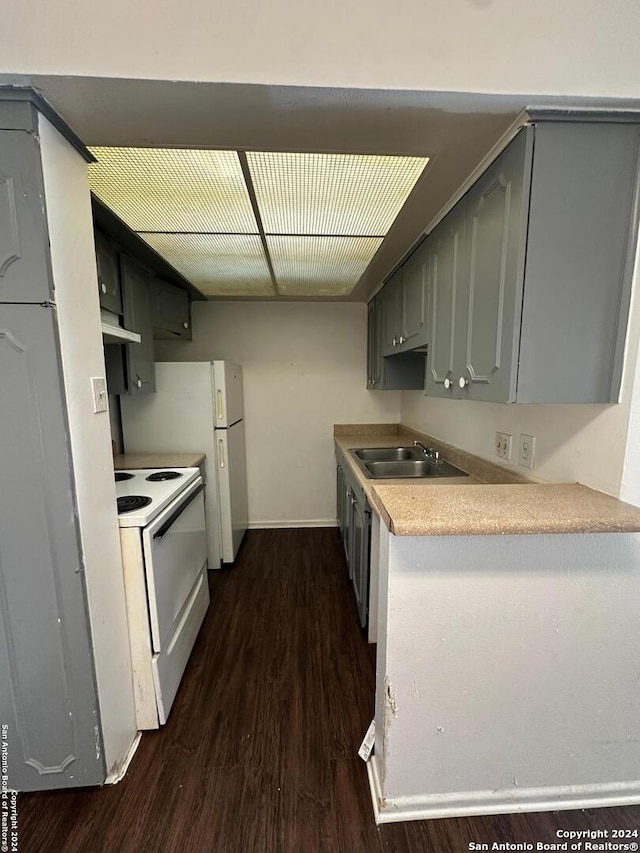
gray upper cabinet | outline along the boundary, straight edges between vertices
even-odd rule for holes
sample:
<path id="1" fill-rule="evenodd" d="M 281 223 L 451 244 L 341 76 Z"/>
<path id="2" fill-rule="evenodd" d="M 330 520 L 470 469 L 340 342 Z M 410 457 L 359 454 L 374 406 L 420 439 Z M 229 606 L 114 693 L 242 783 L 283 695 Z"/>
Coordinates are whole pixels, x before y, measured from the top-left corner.
<path id="1" fill-rule="evenodd" d="M 28 131 L 0 130 L 0 302 L 23 303 L 45 302 L 53 299 L 52 277 L 49 272 L 49 253 L 48 232 L 42 194 L 42 175 L 38 139 Z"/>
<path id="2" fill-rule="evenodd" d="M 150 294 L 154 332 L 156 338 L 165 339 L 171 339 L 180 338 L 188 340 L 192 339 L 190 308 L 190 301 L 188 293 L 182 288 L 158 278 L 151 278 L 150 283 Z"/>
<path id="3" fill-rule="evenodd" d="M 382 356 L 389 356 L 426 346 L 429 336 L 429 294 L 428 251 L 427 243 L 423 242 L 385 285 L 380 294 L 383 316 Z"/>
<path id="4" fill-rule="evenodd" d="M 466 232 L 466 202 L 464 198 L 439 224 L 429 236 L 429 274 L 431 290 L 431 326 L 426 376 L 426 388 L 429 395 L 451 398 L 455 395 L 455 351 L 460 348 L 459 342 L 463 334 L 459 295 L 466 272 L 465 238 Z"/>
<path id="5" fill-rule="evenodd" d="M 457 300 L 460 308 L 457 319 L 459 333 L 456 337 L 454 358 L 457 386 L 475 400 L 504 401 L 509 399 L 517 377 L 517 357 L 526 241 L 523 237 L 526 227 L 534 133 L 529 129 L 521 133 L 484 174 L 468 194 L 466 201 L 466 252 Z"/>
<path id="6" fill-rule="evenodd" d="M 120 315 L 123 309 L 118 252 L 116 247 L 97 230 L 94 235 L 95 239 L 96 257 L 99 295 L 101 307 L 114 313 Z"/>
<path id="7" fill-rule="evenodd" d="M 146 394 L 155 392 L 155 369 L 152 315 L 147 273 L 135 261 L 126 255 L 121 254 L 121 277 L 124 296 L 124 314 L 125 328 L 135 330 L 141 337 L 141 342 L 137 344 L 127 344 L 125 348 L 126 358 L 126 381 L 128 393 L 134 395 Z"/>
<path id="8" fill-rule="evenodd" d="M 374 299 L 367 305 L 367 389 L 375 389 L 376 355 L 376 351 L 378 342 L 376 338 L 375 318 L 376 312 L 376 300 Z"/>
<path id="9" fill-rule="evenodd" d="M 402 288 L 400 334 L 400 345 L 403 352 L 427 345 L 429 337 L 429 287 L 430 283 L 428 258 L 429 252 L 428 244 L 425 240 L 415 251 L 402 266 Z"/>
<path id="10" fill-rule="evenodd" d="M 21 791 L 94 785 L 104 782 L 105 772 L 79 534 L 77 527 L 73 476 L 54 308 L 40 305 L 0 304 L 0 447 L 0 465 L 4 487 L 0 492 L 0 718 L 8 727 L 9 785 Z"/>
<path id="11" fill-rule="evenodd" d="M 381 349 L 383 356 L 388 356 L 398 352 L 400 333 L 402 289 L 402 271 L 400 268 L 385 285 L 379 295 L 379 302 L 382 315 L 382 326 Z"/>
<path id="12" fill-rule="evenodd" d="M 636 224 L 633 213 L 637 182 L 639 126 L 629 123 L 558 121 L 540 121 L 523 129 L 465 196 L 429 235 L 432 300 L 432 318 L 426 390 L 429 395 L 495 402 L 560 403 L 606 403 L 618 400 L 629 303 L 633 235 Z"/>

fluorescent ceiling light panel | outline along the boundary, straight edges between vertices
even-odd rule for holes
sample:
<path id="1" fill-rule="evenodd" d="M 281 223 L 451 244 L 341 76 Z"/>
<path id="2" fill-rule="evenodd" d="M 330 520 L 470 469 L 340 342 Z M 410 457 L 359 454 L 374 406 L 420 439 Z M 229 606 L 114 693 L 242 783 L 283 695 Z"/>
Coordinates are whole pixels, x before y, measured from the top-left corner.
<path id="1" fill-rule="evenodd" d="M 90 149 L 99 161 L 89 166 L 89 178 L 92 191 L 135 231 L 259 233 L 237 153 L 233 151 L 137 148 L 96 148 Z"/>
<path id="2" fill-rule="evenodd" d="M 151 234 L 140 234 L 160 255 L 206 295 L 213 296 L 274 296 L 274 291 L 260 237 L 251 235 Z"/>
<path id="3" fill-rule="evenodd" d="M 382 242 L 382 237 L 284 237 L 267 235 L 267 244 L 272 261 L 280 295 L 291 296 L 344 296 L 351 292 Z"/>
<path id="4" fill-rule="evenodd" d="M 286 235 L 385 236 L 428 162 L 428 158 L 364 155 L 297 153 L 247 152 L 247 158 L 265 233 Z"/>

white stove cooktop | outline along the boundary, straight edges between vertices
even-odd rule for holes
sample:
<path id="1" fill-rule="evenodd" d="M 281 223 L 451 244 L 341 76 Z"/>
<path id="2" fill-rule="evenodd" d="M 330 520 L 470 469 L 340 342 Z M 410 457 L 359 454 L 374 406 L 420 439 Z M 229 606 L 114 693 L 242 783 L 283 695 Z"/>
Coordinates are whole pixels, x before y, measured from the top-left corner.
<path id="1" fill-rule="evenodd" d="M 116 478 L 116 498 L 129 499 L 118 503 L 132 503 L 132 498 L 137 497 L 151 499 L 130 511 L 123 511 L 119 506 L 118 513 L 119 526 L 124 527 L 145 527 L 191 483 L 201 474 L 199 468 L 129 469 L 115 472 Z M 172 478 L 163 479 L 154 479 L 164 473 Z M 130 475 L 125 479 L 117 479 L 123 475 Z M 149 480 L 150 475 L 153 479 Z"/>

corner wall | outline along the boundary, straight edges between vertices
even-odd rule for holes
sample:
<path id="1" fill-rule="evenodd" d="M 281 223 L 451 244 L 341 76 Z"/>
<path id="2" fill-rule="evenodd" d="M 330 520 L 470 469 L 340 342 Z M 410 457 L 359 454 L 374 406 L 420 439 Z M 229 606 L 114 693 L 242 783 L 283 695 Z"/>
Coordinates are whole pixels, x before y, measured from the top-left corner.
<path id="1" fill-rule="evenodd" d="M 193 304 L 193 343 L 156 342 L 156 361 L 202 361 L 227 358 L 243 365 L 250 523 L 251 527 L 325 525 L 335 525 L 335 472 L 333 434 L 333 423 L 398 423 L 400 414 L 400 392 L 372 392 L 366 390 L 366 305 L 359 303 L 329 303 L 205 302 Z"/>

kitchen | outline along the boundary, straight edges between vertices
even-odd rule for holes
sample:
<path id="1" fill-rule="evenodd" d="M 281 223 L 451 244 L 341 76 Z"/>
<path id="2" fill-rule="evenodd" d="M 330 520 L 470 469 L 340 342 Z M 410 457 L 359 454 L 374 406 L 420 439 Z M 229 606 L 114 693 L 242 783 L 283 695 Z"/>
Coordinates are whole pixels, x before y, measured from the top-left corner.
<path id="1" fill-rule="evenodd" d="M 413 416 L 400 415 L 400 405 L 404 406 L 404 394 L 386 391 L 384 401 L 371 401 L 372 395 L 362 387 L 362 355 L 366 346 L 363 305 L 285 305 L 280 312 L 276 306 L 245 306 L 231 303 L 221 308 L 215 320 L 215 305 L 204 305 L 202 321 L 195 312 L 194 344 L 187 347 L 201 347 L 198 358 L 212 358 L 216 354 L 204 352 L 205 346 L 198 344 L 198 323 L 214 324 L 220 341 L 226 335 L 230 346 L 224 350 L 224 357 L 248 363 L 234 352 L 239 346 L 230 339 L 243 334 L 247 345 L 256 339 L 253 333 L 262 313 L 272 312 L 274 327 L 273 342 L 287 341 L 287 350 L 274 355 L 262 368 L 262 375 L 256 375 L 253 387 L 247 382 L 247 425 L 252 421 L 258 443 L 253 442 L 255 464 L 266 466 L 274 447 L 287 450 L 296 447 L 298 465 L 310 466 L 310 456 L 321 447 L 325 462 L 317 461 L 306 472 L 313 471 L 314 482 L 321 484 L 313 496 L 314 504 L 307 509 L 302 519 L 292 514 L 292 510 L 304 505 L 307 492 L 303 479 L 297 478 L 291 491 L 278 498 L 282 506 L 267 503 L 270 485 L 262 477 L 257 486 L 257 495 L 263 498 L 254 517 L 257 524 L 280 521 L 284 518 L 300 522 L 327 522 L 335 514 L 332 503 L 331 430 L 333 423 L 406 422 L 429 433 L 433 417 L 444 417 L 444 406 L 428 404 L 431 412 L 427 418 L 424 398 L 418 393 L 408 396 L 409 407 L 413 407 Z M 475 434 L 464 441 L 450 432 L 465 429 L 463 417 L 437 432 L 441 435 L 451 435 L 451 442 L 475 451 L 472 441 L 491 440 L 496 428 L 515 435 L 527 430 L 538 437 L 537 448 L 542 464 L 536 471 L 543 479 L 549 456 L 558 456 L 552 463 L 563 469 L 556 477 L 553 471 L 546 474 L 550 479 L 577 479 L 609 491 L 617 491 L 622 462 L 618 455 L 613 466 L 586 464 L 583 450 L 603 446 L 608 454 L 620 441 L 601 441 L 612 429 L 618 437 L 626 432 L 625 415 L 616 406 L 571 413 L 556 411 L 534 412 L 531 416 L 543 422 L 550 417 L 556 420 L 543 423 L 544 429 L 557 430 L 559 453 L 546 454 L 541 438 L 545 431 L 528 420 L 521 425 L 517 420 L 528 417 L 520 412 L 493 414 L 484 407 L 478 417 L 501 420 L 488 429 L 474 429 Z M 304 366 L 305 380 L 290 368 L 290 382 L 277 398 L 279 407 L 271 409 L 267 424 L 260 420 L 260 409 L 252 420 L 248 414 L 252 396 L 260 391 L 267 398 L 270 389 L 278 390 L 278 384 L 269 386 L 268 379 L 283 382 L 283 368 L 290 367 L 297 349 L 288 348 L 297 347 L 298 362 Z M 322 425 L 322 435 L 315 429 L 314 436 L 302 435 L 294 429 L 301 408 L 308 419 Z M 327 418 L 326 401 L 337 396 L 329 382 L 340 377 L 346 394 L 353 396 L 350 405 L 344 398 L 333 404 L 332 416 Z M 303 320 L 307 317 L 319 323 L 318 333 L 310 338 L 318 357 L 314 363 L 306 347 Z M 573 441 L 567 446 L 563 437 L 579 432 L 578 426 L 587 431 L 583 447 Z M 321 363 L 328 358 L 335 358 L 334 367 L 329 376 Z M 344 340 L 336 347 L 335 330 L 344 327 Z M 255 364 L 264 363 L 255 343 Z M 353 371 L 354 382 L 349 384 L 345 368 Z M 235 315 L 238 320 L 233 332 L 228 320 Z M 300 393 L 296 400 L 286 393 L 292 388 Z M 329 348 L 322 342 L 328 337 L 333 342 Z M 270 438 L 277 438 L 277 444 L 268 444 Z M 457 404 L 469 408 L 474 405 L 461 402 Z M 578 471 L 580 456 L 583 460 L 582 470 Z M 253 464 L 249 449 L 249 467 Z M 253 443 L 248 435 L 248 447 Z M 288 413 L 284 407 L 289 402 Z M 484 456 L 494 455 L 485 451 Z"/>

